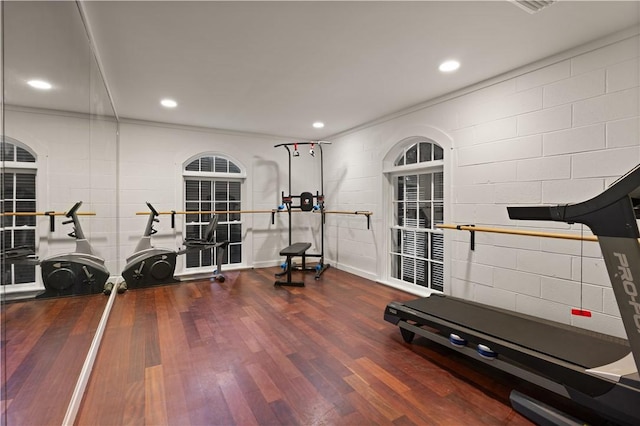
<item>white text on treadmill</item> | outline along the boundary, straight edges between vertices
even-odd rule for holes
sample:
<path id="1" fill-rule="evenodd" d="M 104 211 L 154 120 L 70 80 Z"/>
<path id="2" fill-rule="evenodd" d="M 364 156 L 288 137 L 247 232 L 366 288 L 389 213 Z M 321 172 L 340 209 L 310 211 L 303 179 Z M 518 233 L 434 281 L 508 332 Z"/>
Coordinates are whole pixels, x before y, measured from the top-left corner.
<path id="1" fill-rule="evenodd" d="M 618 258 L 619 262 L 618 270 L 621 272 L 620 279 L 622 280 L 624 291 L 629 297 L 629 303 L 634 309 L 635 313 L 633 317 L 637 332 L 640 333 L 640 303 L 636 302 L 636 298 L 638 295 L 636 284 L 634 283 L 633 278 L 626 255 L 623 253 L 614 253 L 614 256 Z"/>

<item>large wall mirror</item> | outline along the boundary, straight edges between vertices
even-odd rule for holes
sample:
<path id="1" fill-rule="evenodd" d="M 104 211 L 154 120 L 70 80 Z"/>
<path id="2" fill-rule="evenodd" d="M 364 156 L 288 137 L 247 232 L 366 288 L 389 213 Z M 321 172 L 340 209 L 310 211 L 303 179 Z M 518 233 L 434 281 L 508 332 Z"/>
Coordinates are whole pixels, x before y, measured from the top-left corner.
<path id="1" fill-rule="evenodd" d="M 108 299 L 101 293 L 102 277 L 83 266 L 76 270 L 69 265 L 83 256 L 69 257 L 68 253 L 83 253 L 103 267 L 107 274 L 118 275 L 117 206 L 117 178 L 118 122 L 84 24 L 83 13 L 76 2 L 45 2 L 2 2 L 3 93 L 2 104 L 2 244 L 3 256 L 1 277 L 2 315 L 2 419 L 4 424 L 61 424 L 63 420 L 86 355 Z M 8 252 L 19 247 L 34 251 L 28 262 L 8 258 Z M 44 212 L 67 213 L 79 202 L 76 218 L 83 233 L 67 217 Z M 68 279 L 84 274 L 77 289 L 64 291 Z M 59 259 L 52 267 L 50 259 Z"/>

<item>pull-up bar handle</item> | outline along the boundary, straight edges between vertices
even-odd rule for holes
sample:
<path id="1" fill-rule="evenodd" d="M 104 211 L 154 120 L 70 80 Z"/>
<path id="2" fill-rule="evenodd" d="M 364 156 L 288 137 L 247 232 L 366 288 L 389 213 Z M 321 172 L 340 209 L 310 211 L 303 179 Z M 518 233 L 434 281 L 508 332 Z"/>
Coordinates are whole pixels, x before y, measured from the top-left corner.
<path id="1" fill-rule="evenodd" d="M 329 141 L 302 141 L 304 142 L 299 142 L 283 143 L 274 145 L 274 147 L 286 146 L 303 145 L 324 145 L 331 144 L 331 142 Z"/>

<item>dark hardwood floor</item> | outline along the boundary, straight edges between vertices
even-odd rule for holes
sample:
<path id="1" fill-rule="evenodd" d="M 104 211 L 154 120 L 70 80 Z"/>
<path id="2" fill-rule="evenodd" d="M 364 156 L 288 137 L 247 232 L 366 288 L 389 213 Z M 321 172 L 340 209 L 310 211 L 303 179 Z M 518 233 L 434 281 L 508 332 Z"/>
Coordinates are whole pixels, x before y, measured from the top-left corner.
<path id="1" fill-rule="evenodd" d="M 510 407 L 507 397 L 513 384 L 510 378 L 481 369 L 456 353 L 418 338 L 411 346 L 404 343 L 397 328 L 382 319 L 384 308 L 389 301 L 413 299 L 410 295 L 334 269 L 329 269 L 318 282 L 307 274 L 305 288 L 279 288 L 273 286 L 275 268 L 227 273 L 227 282 L 202 281 L 129 291 L 117 297 L 77 421 L 79 425 L 161 424 L 180 425 L 361 425 L 365 424 L 410 425 L 519 425 L 530 424 Z"/>
<path id="2" fill-rule="evenodd" d="M 96 295 L 25 301 L 3 304 L 2 309 L 2 413 L 0 424 L 7 425 L 61 425 L 78 377 L 107 300 L 102 294 Z"/>
<path id="3" fill-rule="evenodd" d="M 273 287 L 275 268 L 226 273 L 227 282 L 202 281 L 135 290 L 117 296 L 77 420 L 78 425 L 162 424 L 177 425 L 360 425 L 364 424 L 413 425 L 520 425 L 531 424 L 512 409 L 507 399 L 511 388 L 523 386 L 519 381 L 418 337 L 411 346 L 403 342 L 398 329 L 381 318 L 387 302 L 410 300 L 413 296 L 331 268 L 317 282 L 308 273 L 305 288 Z M 99 295 L 9 303 L 2 306 L 2 425 L 61 425 L 79 373 L 108 298 Z"/>

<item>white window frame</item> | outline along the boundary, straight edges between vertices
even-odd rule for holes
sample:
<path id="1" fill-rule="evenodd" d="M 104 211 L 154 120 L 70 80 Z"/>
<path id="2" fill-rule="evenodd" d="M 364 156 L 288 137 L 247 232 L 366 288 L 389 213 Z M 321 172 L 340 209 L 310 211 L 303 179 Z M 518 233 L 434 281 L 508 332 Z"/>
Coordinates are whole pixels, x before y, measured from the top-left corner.
<path id="1" fill-rule="evenodd" d="M 181 169 L 182 173 L 182 178 L 181 182 L 182 190 L 182 202 L 186 210 L 186 194 L 185 189 L 187 180 L 205 180 L 213 182 L 220 181 L 239 182 L 240 186 L 241 206 L 246 203 L 246 167 L 239 161 L 226 153 L 216 152 L 204 152 L 193 156 L 183 162 Z M 190 163 L 204 157 L 220 157 L 234 164 L 240 169 L 239 173 L 211 172 L 202 172 L 185 170 Z M 185 255 L 178 258 L 178 272 L 175 276 L 187 276 L 192 277 L 200 275 L 209 275 L 212 271 L 216 269 L 216 261 L 212 266 L 191 267 L 187 268 Z M 247 245 L 243 238 L 240 244 L 241 248 L 241 263 L 227 264 L 222 265 L 223 270 L 246 268 L 247 256 Z M 243 236 L 246 234 L 244 217 L 241 214 L 239 220 L 230 222 L 220 222 L 220 224 L 240 224 Z M 186 219 L 187 214 L 182 221 L 182 229 L 181 236 L 186 238 L 186 228 L 188 224 Z M 213 204 L 212 209 L 216 209 Z"/>
<path id="2" fill-rule="evenodd" d="M 391 233 L 391 228 L 394 224 L 393 198 L 394 184 L 394 177 L 405 174 L 416 174 L 421 171 L 432 171 L 438 168 L 442 169 L 444 176 L 444 222 L 448 223 L 452 215 L 450 190 L 451 184 L 452 139 L 448 134 L 434 127 L 426 125 L 410 125 L 403 128 L 399 128 L 386 139 L 387 152 L 382 161 L 382 192 L 383 217 L 381 230 L 385 261 L 378 263 L 377 275 L 380 283 L 420 296 L 427 296 L 433 293 L 441 292 L 392 278 L 391 261 L 391 250 L 392 246 Z M 443 159 L 420 163 L 399 166 L 395 166 L 395 161 L 407 148 L 420 140 L 437 144 L 443 149 Z M 451 291 L 451 262 L 452 244 L 451 233 L 444 231 L 444 253 L 443 292 L 448 295 Z"/>
<path id="3" fill-rule="evenodd" d="M 39 202 L 39 185 L 38 181 L 39 167 L 38 155 L 27 145 L 11 137 L 4 136 L 4 143 L 13 145 L 26 151 L 35 158 L 34 162 L 2 161 L 3 172 L 16 173 L 22 173 L 26 172 L 35 175 L 35 204 L 37 209 Z M 34 270 L 35 276 L 35 281 L 26 283 L 1 285 L 2 297 L 6 299 L 16 299 L 24 297 L 31 297 L 45 289 L 40 279 L 40 267 L 36 265 Z M 27 227 L 27 229 L 32 229 L 34 233 L 34 249 L 36 254 L 39 253 L 39 241 L 40 241 L 38 229 L 40 221 L 36 220 L 34 227 Z M 8 266 L 12 265 L 3 265 L 3 269 Z"/>
<path id="4" fill-rule="evenodd" d="M 418 168 L 412 167 L 409 169 L 403 166 L 399 166 L 402 170 L 393 171 L 388 174 L 392 184 L 389 196 L 391 207 L 391 211 L 390 220 L 386 228 L 389 234 L 394 231 L 422 232 L 427 235 L 427 239 L 430 240 L 430 234 L 435 234 L 444 235 L 443 230 L 436 229 L 432 227 L 425 228 L 405 226 L 400 226 L 395 219 L 396 217 L 395 212 L 397 208 L 396 204 L 396 200 L 394 196 L 396 179 L 401 176 L 414 175 L 429 174 L 441 172 L 444 173 L 444 162 L 439 160 L 422 163 L 423 167 Z M 388 280 L 395 282 L 396 286 L 402 286 L 409 284 L 433 292 L 441 292 L 433 288 L 429 280 L 429 286 L 419 286 L 393 276 L 393 266 L 392 256 L 398 255 L 414 259 L 414 261 L 425 260 L 428 262 L 441 264 L 444 269 L 444 261 L 432 260 L 430 254 L 428 257 L 408 256 L 393 251 L 393 242 L 391 237 L 389 237 L 389 243 L 386 255 L 389 263 L 389 270 Z M 444 209 L 444 198 L 442 202 Z M 433 196 L 430 202 L 433 203 Z M 444 285 L 444 275 L 443 277 L 443 287 Z"/>

